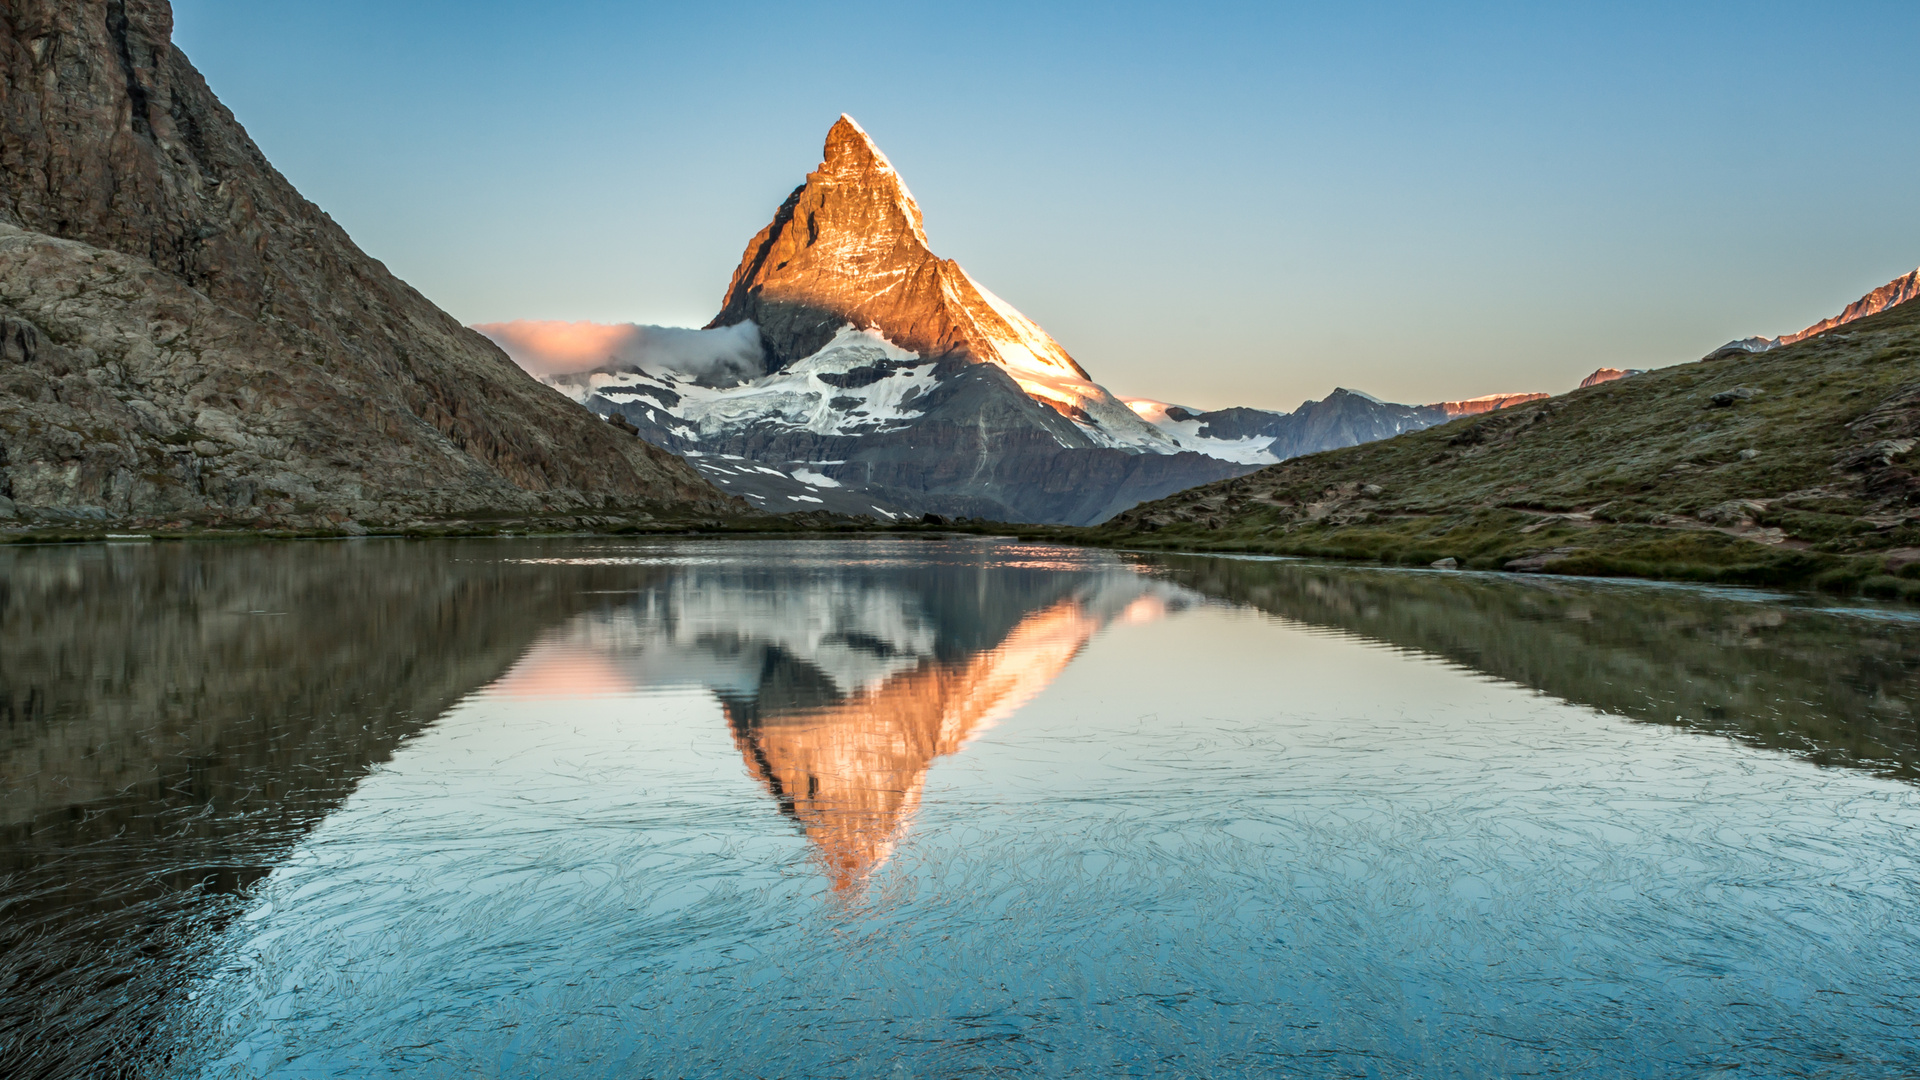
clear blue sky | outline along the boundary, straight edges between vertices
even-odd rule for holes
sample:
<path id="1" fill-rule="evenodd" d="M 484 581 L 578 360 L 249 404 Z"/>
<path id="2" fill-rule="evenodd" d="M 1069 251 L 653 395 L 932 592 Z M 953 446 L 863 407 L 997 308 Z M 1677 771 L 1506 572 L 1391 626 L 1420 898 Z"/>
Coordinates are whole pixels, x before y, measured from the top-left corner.
<path id="1" fill-rule="evenodd" d="M 1289 407 L 1341 384 L 1410 403 L 1532 388 L 1562 391 L 1595 366 L 1652 366 L 1692 359 L 1732 337 L 1795 330 L 1920 263 L 1920 4 L 1272 4 L 726 3 L 176 0 L 177 40 L 277 166 L 378 258 L 464 322 L 547 318 L 699 325 L 711 317 L 746 242 L 816 161 L 826 129 L 842 110 L 856 116 L 899 167 L 922 205 L 933 246 L 1045 326 L 1111 390 L 1201 406 Z"/>

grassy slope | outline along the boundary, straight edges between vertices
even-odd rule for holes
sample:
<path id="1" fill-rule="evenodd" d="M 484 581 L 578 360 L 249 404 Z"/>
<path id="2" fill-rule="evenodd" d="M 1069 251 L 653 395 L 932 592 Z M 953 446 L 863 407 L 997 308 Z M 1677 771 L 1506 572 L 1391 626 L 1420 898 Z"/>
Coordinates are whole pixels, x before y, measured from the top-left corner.
<path id="1" fill-rule="evenodd" d="M 1210 484 L 1126 512 L 1083 538 L 1131 546 L 1328 556 L 1422 564 L 1450 556 L 1466 567 L 1817 586 L 1890 595 L 1920 595 L 1920 487 L 1905 457 L 1920 432 L 1920 301 L 1767 353 L 1677 366 L 1384 441 L 1290 460 L 1238 479 Z M 1742 386 L 1762 393 L 1731 407 L 1708 407 L 1712 394 Z"/>

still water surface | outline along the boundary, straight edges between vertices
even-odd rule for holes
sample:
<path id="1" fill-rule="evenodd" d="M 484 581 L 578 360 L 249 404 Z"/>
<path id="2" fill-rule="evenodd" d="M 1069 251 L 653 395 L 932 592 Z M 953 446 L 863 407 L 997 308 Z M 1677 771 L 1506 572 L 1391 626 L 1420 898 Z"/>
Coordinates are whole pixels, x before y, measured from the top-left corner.
<path id="1" fill-rule="evenodd" d="M 833 542 L 581 540 L 77 547 L 0 552 L 0 1073 L 11 1076 L 306 1077 L 1511 1076 L 1910 1076 L 1920 1069 L 1920 626 L 1902 609 L 1842 610 L 1765 594 L 1245 560 L 1134 556 L 1008 542 L 914 539 Z"/>

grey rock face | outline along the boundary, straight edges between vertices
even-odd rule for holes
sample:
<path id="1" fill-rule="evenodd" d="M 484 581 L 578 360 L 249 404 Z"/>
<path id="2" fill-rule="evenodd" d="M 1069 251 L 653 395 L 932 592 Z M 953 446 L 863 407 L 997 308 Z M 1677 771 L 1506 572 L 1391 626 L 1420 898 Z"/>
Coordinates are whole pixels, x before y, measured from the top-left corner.
<path id="1" fill-rule="evenodd" d="M 0 492 L 27 521 L 183 520 L 206 524 L 317 527 L 362 517 L 397 521 L 448 515 L 658 505 L 726 514 L 743 510 L 671 455 L 598 421 L 524 374 L 490 343 L 457 323 L 358 249 L 338 226 L 281 178 L 170 40 L 172 12 L 164 0 L 23 0 L 0 9 L 0 223 L 10 226 L 0 236 Z"/>

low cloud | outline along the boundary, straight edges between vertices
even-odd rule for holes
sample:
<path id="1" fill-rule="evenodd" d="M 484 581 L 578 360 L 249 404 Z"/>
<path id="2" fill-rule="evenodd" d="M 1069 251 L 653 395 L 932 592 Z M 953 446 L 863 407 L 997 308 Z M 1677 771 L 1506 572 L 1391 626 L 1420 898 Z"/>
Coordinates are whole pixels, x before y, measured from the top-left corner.
<path id="1" fill-rule="evenodd" d="M 536 376 L 561 375 L 602 368 L 671 371 L 711 385 L 731 385 L 764 375 L 764 361 L 758 328 L 752 321 L 712 330 L 632 324 L 517 320 L 508 322 L 476 325 L 472 328 L 497 343 L 519 366 Z"/>

